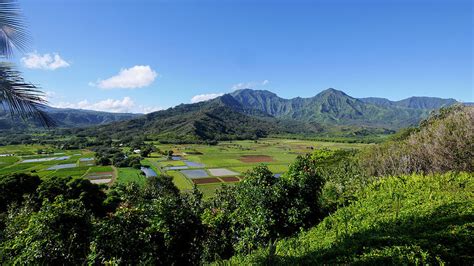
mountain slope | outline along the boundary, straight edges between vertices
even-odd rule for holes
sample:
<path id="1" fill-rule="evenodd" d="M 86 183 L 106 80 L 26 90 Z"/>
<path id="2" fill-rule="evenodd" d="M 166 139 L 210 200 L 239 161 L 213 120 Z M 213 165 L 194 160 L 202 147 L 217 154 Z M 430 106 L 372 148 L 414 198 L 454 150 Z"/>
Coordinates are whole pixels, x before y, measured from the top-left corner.
<path id="1" fill-rule="evenodd" d="M 396 102 L 381 98 L 372 98 L 358 99 L 350 96 L 341 91 L 333 89 L 328 89 L 321 92 L 315 96 L 310 98 L 302 98 L 284 99 L 279 97 L 275 94 L 268 91 L 257 91 L 246 89 L 231 93 L 232 97 L 243 106 L 255 109 L 272 116 L 283 119 L 292 119 L 301 121 L 312 122 L 335 125 L 350 125 L 383 127 L 395 129 L 415 124 L 428 115 L 430 111 L 456 103 L 454 99 L 445 99 L 425 97 L 414 97 Z"/>
<path id="2" fill-rule="evenodd" d="M 271 134 L 288 134 L 313 135 L 325 132 L 326 136 L 335 132 L 343 132 L 344 136 L 366 134 L 372 134 L 376 128 L 383 129 L 388 131 L 416 124 L 422 119 L 426 117 L 432 109 L 452 101 L 435 98 L 416 98 L 395 102 L 384 99 L 364 100 L 354 98 L 341 91 L 330 89 L 323 91 L 311 98 L 302 98 L 284 99 L 269 91 L 244 89 L 204 102 L 192 104 L 182 104 L 172 108 L 152 113 L 133 119 L 85 130 L 93 135 L 102 134 L 120 136 L 138 134 L 145 134 L 161 140 L 196 141 L 234 139 L 250 139 L 262 137 Z"/>
<path id="3" fill-rule="evenodd" d="M 426 109 L 431 110 L 438 109 L 442 107 L 449 106 L 457 103 L 457 101 L 453 99 L 446 99 L 431 97 L 412 97 L 398 101 L 391 101 L 387 99 L 383 98 L 370 97 L 368 98 L 361 98 L 360 100 L 364 101 L 364 102 L 386 107 L 390 106 L 391 107 L 413 108 L 416 109 Z"/>
<path id="4" fill-rule="evenodd" d="M 252 139 L 266 136 L 270 134 L 287 134 L 308 132 L 309 133 L 316 133 L 322 130 L 318 124 L 311 124 L 284 122 L 262 113 L 256 110 L 247 109 L 238 104 L 232 97 L 226 95 L 213 100 L 192 104 L 182 104 L 169 109 L 148 114 L 131 120 L 119 122 L 103 126 L 85 129 L 86 134 L 94 135 L 99 134 L 104 134 L 116 136 L 121 136 L 137 134 L 145 134 L 153 138 L 159 138 L 160 140 L 189 141 L 221 140 L 236 139 Z"/>
<path id="5" fill-rule="evenodd" d="M 64 109 L 60 108 L 46 107 L 44 110 L 56 123 L 58 127 L 65 127 L 69 128 L 74 127 L 82 127 L 96 125 L 101 125 L 113 122 L 135 118 L 141 115 L 140 114 L 122 113 L 114 113 L 77 109 Z M 2 110 L 0 113 L 0 130 L 23 130 L 28 129 L 41 128 L 40 123 L 31 119 L 27 120 L 26 122 L 18 118 L 12 118 L 9 112 Z"/>

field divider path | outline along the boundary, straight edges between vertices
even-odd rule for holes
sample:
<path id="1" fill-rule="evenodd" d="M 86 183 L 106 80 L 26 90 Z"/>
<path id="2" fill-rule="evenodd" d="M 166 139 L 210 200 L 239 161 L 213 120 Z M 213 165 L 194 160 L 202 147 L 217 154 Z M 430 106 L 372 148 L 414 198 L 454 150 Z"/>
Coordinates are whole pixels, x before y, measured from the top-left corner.
<path id="1" fill-rule="evenodd" d="M 118 170 L 115 166 L 111 165 L 111 167 L 114 173 L 109 186 L 110 186 L 115 183 L 117 178 L 118 178 Z"/>

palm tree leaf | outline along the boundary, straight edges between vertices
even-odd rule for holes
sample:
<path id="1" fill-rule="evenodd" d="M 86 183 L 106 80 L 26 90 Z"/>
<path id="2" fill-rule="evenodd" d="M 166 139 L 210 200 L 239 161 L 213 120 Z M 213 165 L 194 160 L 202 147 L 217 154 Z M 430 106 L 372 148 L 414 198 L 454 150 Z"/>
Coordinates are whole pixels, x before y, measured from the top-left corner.
<path id="1" fill-rule="evenodd" d="M 22 15 L 17 0 L 0 0 L 0 56 L 7 57 L 11 57 L 13 53 L 14 48 L 18 49 L 22 51 L 26 51 L 29 45 L 30 40 L 26 25 Z"/>
<path id="2" fill-rule="evenodd" d="M 9 110 L 12 116 L 17 115 L 24 119 L 32 118 L 40 122 L 43 126 L 50 127 L 55 125 L 55 122 L 48 116 L 44 110 L 47 102 L 44 97 L 44 94 L 33 84 L 25 82 L 21 76 L 21 73 L 13 68 L 11 64 L 1 62 L 0 65 L 0 101 L 5 110 Z"/>

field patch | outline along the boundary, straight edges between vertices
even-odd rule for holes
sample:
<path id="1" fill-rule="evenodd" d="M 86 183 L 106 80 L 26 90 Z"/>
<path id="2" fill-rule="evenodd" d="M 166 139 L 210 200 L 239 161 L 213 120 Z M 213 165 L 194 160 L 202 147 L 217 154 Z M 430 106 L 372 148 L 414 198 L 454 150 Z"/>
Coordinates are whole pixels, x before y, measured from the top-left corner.
<path id="1" fill-rule="evenodd" d="M 118 176 L 116 180 L 117 183 L 122 183 L 124 184 L 132 182 L 138 183 L 140 185 L 144 185 L 146 181 L 146 177 L 140 173 L 142 171 L 129 167 L 126 168 L 118 168 Z"/>
<path id="2" fill-rule="evenodd" d="M 272 157 L 271 156 L 263 155 L 244 155 L 239 158 L 239 160 L 245 163 L 257 163 L 268 162 L 272 162 L 274 161 Z"/>
<path id="3" fill-rule="evenodd" d="M 221 179 L 225 182 L 238 182 L 241 180 L 237 177 L 233 176 L 228 176 L 226 177 L 220 177 L 220 179 Z"/>
<path id="4" fill-rule="evenodd" d="M 77 165 L 74 163 L 70 163 L 72 164 L 63 164 L 55 165 L 46 169 L 47 170 L 57 170 L 62 169 L 75 168 Z"/>
<path id="5" fill-rule="evenodd" d="M 181 190 L 190 190 L 192 189 L 192 185 L 191 181 L 187 178 L 181 173 L 177 171 L 169 171 L 165 173 L 173 177 L 173 183 Z"/>
<path id="6" fill-rule="evenodd" d="M 168 166 L 170 167 L 166 167 L 163 169 L 168 170 L 182 170 L 190 168 L 187 166 Z"/>
<path id="7" fill-rule="evenodd" d="M 224 168 L 217 168 L 215 169 L 208 169 L 211 175 L 216 176 L 234 176 L 240 174 Z"/>
<path id="8" fill-rule="evenodd" d="M 21 163 L 34 163 L 41 162 L 52 161 L 57 159 L 57 157 L 46 157 L 48 158 L 43 158 L 31 159 L 27 159 L 22 161 Z"/>
<path id="9" fill-rule="evenodd" d="M 197 170 L 182 170 L 181 173 L 182 173 L 187 177 L 192 179 L 195 178 L 202 178 L 209 177 L 209 176 L 205 170 L 200 170 L 201 169 Z"/>
<path id="10" fill-rule="evenodd" d="M 186 165 L 190 167 L 202 168 L 206 165 L 203 164 L 190 161 L 183 161 Z"/>
<path id="11" fill-rule="evenodd" d="M 210 177 L 212 178 L 200 178 L 194 179 L 192 180 L 194 184 L 202 184 L 217 183 L 221 183 L 221 182 L 218 178 L 214 178 Z"/>
<path id="12" fill-rule="evenodd" d="M 89 173 L 86 177 L 86 178 L 91 179 L 103 179 L 112 178 L 114 173 L 115 172 L 92 172 L 94 173 Z"/>
<path id="13" fill-rule="evenodd" d="M 161 162 L 161 164 L 167 167 L 178 166 L 186 166 L 185 162 L 178 160 L 176 161 L 167 161 Z"/>
<path id="14" fill-rule="evenodd" d="M 96 184 L 107 184 L 111 182 L 111 179 L 93 179 L 95 180 L 90 180 L 91 183 Z"/>

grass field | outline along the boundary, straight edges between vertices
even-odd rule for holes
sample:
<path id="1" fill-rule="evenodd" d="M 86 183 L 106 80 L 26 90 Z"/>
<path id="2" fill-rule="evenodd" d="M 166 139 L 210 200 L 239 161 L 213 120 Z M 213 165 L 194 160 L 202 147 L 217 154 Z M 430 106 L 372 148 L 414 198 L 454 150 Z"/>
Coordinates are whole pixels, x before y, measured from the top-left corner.
<path id="1" fill-rule="evenodd" d="M 132 168 L 118 168 L 118 176 L 116 180 L 117 183 L 124 183 L 135 182 L 141 185 L 145 184 L 146 180 L 146 176 L 142 175 L 140 170 Z"/>

